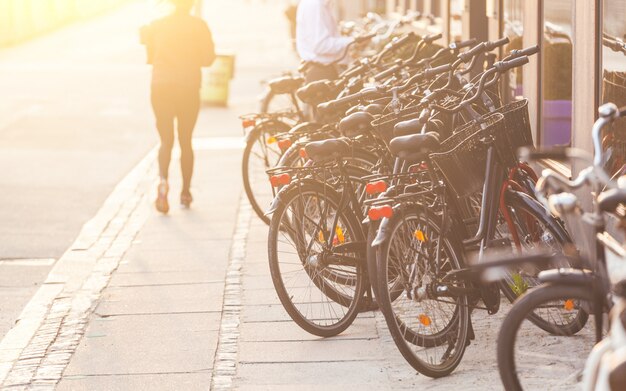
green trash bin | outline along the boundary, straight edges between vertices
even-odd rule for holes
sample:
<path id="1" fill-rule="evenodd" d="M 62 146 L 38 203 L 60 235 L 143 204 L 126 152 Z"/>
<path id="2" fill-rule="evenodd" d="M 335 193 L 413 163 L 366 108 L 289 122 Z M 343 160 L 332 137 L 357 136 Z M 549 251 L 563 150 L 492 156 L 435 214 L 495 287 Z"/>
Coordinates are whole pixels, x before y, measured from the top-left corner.
<path id="1" fill-rule="evenodd" d="M 235 62 L 235 56 L 231 54 L 218 54 L 215 61 L 211 67 L 203 69 L 203 80 L 201 90 L 201 99 L 203 103 L 208 105 L 226 107 L 228 104 L 230 89 L 230 81 L 234 78 Z"/>

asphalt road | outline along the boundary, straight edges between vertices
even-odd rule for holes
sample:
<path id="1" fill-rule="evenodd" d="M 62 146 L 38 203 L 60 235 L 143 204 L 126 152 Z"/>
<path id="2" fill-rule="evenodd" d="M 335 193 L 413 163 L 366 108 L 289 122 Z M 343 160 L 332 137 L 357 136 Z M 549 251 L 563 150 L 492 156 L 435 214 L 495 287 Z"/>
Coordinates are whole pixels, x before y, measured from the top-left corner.
<path id="1" fill-rule="evenodd" d="M 73 25 L 49 35 L 12 48 L 0 50 L 0 222 L 0 335 L 4 335 L 52 266 L 74 240 L 84 223 L 94 215 L 115 185 L 157 142 L 148 100 L 149 68 L 145 65 L 144 54 L 136 39 L 140 22 L 130 8 L 141 6 L 137 4 L 127 9 L 90 21 Z"/>
<path id="2" fill-rule="evenodd" d="M 94 216 L 114 187 L 158 142 L 149 101 L 150 68 L 145 63 L 145 54 L 137 39 L 140 26 L 156 15 L 154 0 L 136 2 L 101 17 L 69 26 L 48 35 L 9 49 L 0 49 L 0 222 L 0 339 L 8 331 L 51 268 L 75 239 L 84 223 Z M 237 55 L 237 71 L 231 85 L 230 105 L 240 114 L 256 111 L 256 98 L 264 90 L 258 80 L 274 76 L 284 69 L 293 69 L 297 63 L 290 52 L 286 24 L 280 3 L 275 6 L 266 19 L 256 20 L 253 13 L 246 19 L 241 12 L 259 1 L 230 0 L 205 2 L 204 15 L 210 26 L 219 52 Z M 203 107 L 194 136 L 232 138 L 241 136 L 239 120 L 228 110 Z M 247 26 L 254 22 L 271 24 L 273 31 L 286 33 L 280 42 L 253 37 Z M 210 167 L 195 167 L 199 176 L 204 169 L 214 170 Z"/>

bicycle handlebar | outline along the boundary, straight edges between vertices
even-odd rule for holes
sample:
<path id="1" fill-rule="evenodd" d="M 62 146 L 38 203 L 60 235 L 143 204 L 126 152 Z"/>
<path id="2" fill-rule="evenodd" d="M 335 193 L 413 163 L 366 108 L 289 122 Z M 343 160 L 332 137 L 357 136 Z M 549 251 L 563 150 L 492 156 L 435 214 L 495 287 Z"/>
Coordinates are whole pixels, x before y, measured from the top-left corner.
<path id="1" fill-rule="evenodd" d="M 464 41 L 456 41 L 449 45 L 450 50 L 459 50 L 476 45 L 477 41 L 476 37 L 468 40 Z"/>
<path id="2" fill-rule="evenodd" d="M 488 52 L 505 45 L 509 43 L 510 41 L 508 37 L 506 37 L 499 40 L 491 42 L 484 42 L 477 45 L 472 48 L 468 51 L 461 54 L 457 57 L 464 63 L 468 62 L 475 57 L 485 52 Z"/>
<path id="3" fill-rule="evenodd" d="M 527 56 L 531 56 L 536 54 L 539 53 L 540 49 L 538 45 L 536 45 L 525 49 L 517 50 L 515 50 L 511 51 L 507 57 L 503 60 L 509 60 L 520 57 Z"/>

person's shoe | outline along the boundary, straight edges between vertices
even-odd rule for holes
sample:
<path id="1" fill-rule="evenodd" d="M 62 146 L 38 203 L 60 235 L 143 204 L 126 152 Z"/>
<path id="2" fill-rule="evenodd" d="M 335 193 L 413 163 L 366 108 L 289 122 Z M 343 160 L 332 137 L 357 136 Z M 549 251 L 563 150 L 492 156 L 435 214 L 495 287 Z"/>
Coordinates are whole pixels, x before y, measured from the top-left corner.
<path id="1" fill-rule="evenodd" d="M 158 186 L 158 193 L 157 198 L 155 202 L 156 209 L 163 214 L 167 214 L 169 211 L 168 195 L 169 187 L 166 181 L 162 181 Z"/>
<path id="2" fill-rule="evenodd" d="M 182 194 L 181 192 L 180 201 L 181 207 L 185 208 L 186 209 L 190 208 L 190 206 L 193 200 L 191 193 L 187 192 L 183 192 Z"/>

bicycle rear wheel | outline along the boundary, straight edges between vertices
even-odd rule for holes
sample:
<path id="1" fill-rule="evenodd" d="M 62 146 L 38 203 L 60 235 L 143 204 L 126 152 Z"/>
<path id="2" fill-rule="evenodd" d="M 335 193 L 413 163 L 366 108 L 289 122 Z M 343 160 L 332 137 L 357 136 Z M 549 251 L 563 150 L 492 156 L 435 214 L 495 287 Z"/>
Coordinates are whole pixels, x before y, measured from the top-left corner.
<path id="1" fill-rule="evenodd" d="M 559 312 L 559 319 L 566 313 L 572 313 L 573 318 L 577 317 L 576 310 L 580 311 L 581 304 L 586 301 L 591 303 L 593 294 L 591 288 L 582 286 L 545 284 L 530 290 L 517 300 L 501 325 L 497 343 L 497 355 L 499 372 L 505 389 L 511 391 L 538 389 L 574 389 L 579 380 L 578 376 L 584 367 L 585 361 L 595 342 L 595 334 L 590 326 L 585 328 L 583 333 L 574 337 L 572 335 L 580 331 L 581 327 L 555 327 L 549 332 L 553 335 L 546 334 L 534 327 L 530 318 L 537 311 Z"/>
<path id="2" fill-rule="evenodd" d="M 252 132 L 248 138 L 244 151 L 242 161 L 242 173 L 244 188 L 245 192 L 252 207 L 259 218 L 267 224 L 269 224 L 269 217 L 265 216 L 265 210 L 270 204 L 274 196 L 266 171 L 271 168 L 275 167 L 281 157 L 282 153 L 276 142 L 272 142 L 271 137 L 279 133 L 286 132 L 290 129 L 289 125 L 281 122 L 260 123 Z"/>
<path id="3" fill-rule="evenodd" d="M 317 183 L 306 183 L 296 185 L 281 195 L 282 202 L 272 216 L 270 225 L 268 249 L 271 275 L 279 299 L 290 316 L 300 327 L 312 334 L 324 337 L 334 336 L 344 331 L 354 321 L 366 289 L 365 272 L 362 247 L 365 241 L 358 221 L 350 210 L 338 210 L 340 196 L 330 187 Z M 329 245 L 331 233 L 336 239 Z M 336 215 L 338 219 L 336 226 L 334 223 Z"/>
<path id="4" fill-rule="evenodd" d="M 431 293 L 435 285 L 447 272 L 460 268 L 459 258 L 450 240 L 441 234 L 437 224 L 414 211 L 395 214 L 388 228 L 390 233 L 386 241 L 378 250 L 378 279 L 377 299 L 395 343 L 407 362 L 420 373 L 433 378 L 443 377 L 451 373 L 459 364 L 465 351 L 469 328 L 469 316 L 468 299 L 466 295 L 434 297 Z"/>
<path id="5" fill-rule="evenodd" d="M 521 253 L 542 251 L 554 254 L 562 254 L 566 245 L 570 243 L 568 234 L 564 229 L 537 201 L 530 199 L 521 200 L 516 197 L 506 202 L 521 245 Z M 564 333 L 574 334 L 584 327 L 588 318 L 587 312 L 579 308 L 576 312 L 568 312 L 565 317 L 560 317 L 558 312 L 550 311 L 535 311 L 529 315 L 529 320 L 542 330 L 559 335 Z M 507 276 L 500 284 L 501 290 L 510 302 L 514 302 L 519 297 L 528 290 L 539 285 L 538 275 L 541 270 L 537 268 L 532 269 L 527 266 L 522 269 L 510 271 Z M 553 267 L 569 267 L 572 265 L 560 264 Z M 535 208 L 529 203 L 535 203 Z"/>

